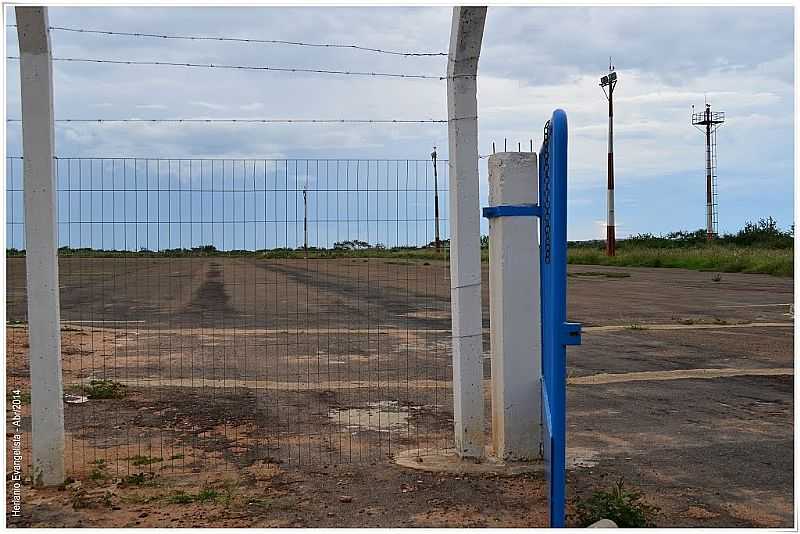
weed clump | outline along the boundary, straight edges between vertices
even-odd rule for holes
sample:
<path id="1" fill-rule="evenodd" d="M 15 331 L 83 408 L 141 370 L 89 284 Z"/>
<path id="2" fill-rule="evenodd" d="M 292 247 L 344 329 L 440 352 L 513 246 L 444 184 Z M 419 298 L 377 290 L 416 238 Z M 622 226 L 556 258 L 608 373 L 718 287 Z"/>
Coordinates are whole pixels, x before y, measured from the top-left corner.
<path id="1" fill-rule="evenodd" d="M 137 466 L 150 465 L 150 464 L 163 462 L 163 458 L 159 457 L 153 457 L 140 455 L 136 455 L 125 459 L 130 461 L 132 465 Z"/>
<path id="2" fill-rule="evenodd" d="M 155 485 L 155 475 L 152 473 L 141 472 L 133 474 L 127 476 L 122 479 L 122 486 L 136 486 Z"/>
<path id="3" fill-rule="evenodd" d="M 220 496 L 216 490 L 209 488 L 204 488 L 196 494 L 192 494 L 182 491 L 178 491 L 167 498 L 167 502 L 174 504 L 189 504 L 195 502 L 201 502 L 216 501 Z"/>
<path id="4" fill-rule="evenodd" d="M 658 508 L 642 502 L 640 493 L 625 489 L 621 478 L 609 491 L 595 491 L 588 499 L 579 501 L 576 506 L 577 520 L 580 527 L 586 527 L 602 519 L 609 519 L 615 522 L 620 528 L 643 528 L 655 526 L 653 519 L 658 512 Z"/>
<path id="5" fill-rule="evenodd" d="M 92 379 L 84 389 L 86 396 L 90 399 L 120 399 L 125 397 L 127 393 L 127 388 L 124 384 L 108 379 Z"/>

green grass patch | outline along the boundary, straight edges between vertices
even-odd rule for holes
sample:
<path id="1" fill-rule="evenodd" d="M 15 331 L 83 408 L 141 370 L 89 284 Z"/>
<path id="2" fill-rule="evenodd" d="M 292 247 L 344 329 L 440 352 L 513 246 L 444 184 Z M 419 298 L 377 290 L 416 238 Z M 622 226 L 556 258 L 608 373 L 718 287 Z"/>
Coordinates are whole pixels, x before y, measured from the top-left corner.
<path id="1" fill-rule="evenodd" d="M 642 502 L 640 493 L 625 489 L 623 481 L 621 478 L 613 487 L 608 490 L 595 491 L 588 499 L 579 501 L 576 506 L 577 521 L 580 527 L 586 527 L 602 519 L 609 519 L 615 522 L 620 528 L 641 528 L 654 527 L 654 518 L 659 509 Z"/>
<path id="2" fill-rule="evenodd" d="M 768 217 L 755 222 L 747 222 L 743 228 L 734 233 L 716 236 L 713 240 L 708 240 L 705 230 L 672 232 L 664 235 L 640 234 L 617 241 L 616 257 L 607 257 L 604 252 L 604 242 L 597 241 L 570 242 L 568 248 L 568 261 L 573 264 L 623 266 L 628 267 L 654 267 L 677 268 L 715 272 L 710 281 L 717 282 L 722 280 L 720 273 L 728 272 L 761 273 L 785 277 L 793 277 L 794 226 L 787 230 L 780 229 L 774 219 Z"/>
<path id="3" fill-rule="evenodd" d="M 99 380 L 91 380 L 88 385 L 82 388 L 83 393 L 90 399 L 120 399 L 125 397 L 127 393 L 125 385 L 108 379 L 101 379 Z"/>
<path id="4" fill-rule="evenodd" d="M 584 247 L 568 249 L 568 262 L 572 264 L 587 265 L 602 265 L 632 267 L 652 267 L 681 268 L 701 271 L 759 273 L 785 277 L 793 277 L 793 249 L 773 249 L 712 244 L 681 248 L 662 248 L 643 246 L 618 247 L 615 257 L 607 257 L 602 249 Z"/>
<path id="5" fill-rule="evenodd" d="M 131 465 L 138 466 L 149 465 L 157 463 L 163 462 L 163 458 L 159 457 L 155 457 L 139 455 L 136 455 L 125 459 L 131 462 Z"/>
<path id="6" fill-rule="evenodd" d="M 204 488 L 196 494 L 187 493 L 183 491 L 178 491 L 167 497 L 167 502 L 174 504 L 188 504 L 196 502 L 204 502 L 215 501 L 221 496 L 216 490 L 209 488 Z"/>
<path id="7" fill-rule="evenodd" d="M 167 498 L 167 502 L 174 504 L 189 504 L 195 501 L 195 496 L 186 493 L 182 491 L 179 491 L 172 495 Z"/>
<path id="8" fill-rule="evenodd" d="M 140 472 L 125 477 L 122 479 L 123 485 L 136 486 L 152 486 L 156 485 L 156 475 L 152 473 Z"/>

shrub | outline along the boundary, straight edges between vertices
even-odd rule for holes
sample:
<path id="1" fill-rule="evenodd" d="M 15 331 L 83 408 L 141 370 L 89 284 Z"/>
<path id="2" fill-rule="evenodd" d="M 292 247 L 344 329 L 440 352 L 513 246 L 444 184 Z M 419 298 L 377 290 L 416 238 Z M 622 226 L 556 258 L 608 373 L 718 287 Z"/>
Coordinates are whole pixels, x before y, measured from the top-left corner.
<path id="1" fill-rule="evenodd" d="M 85 389 L 86 396 L 91 399 L 120 399 L 126 397 L 126 385 L 107 379 L 93 379 Z"/>
<path id="2" fill-rule="evenodd" d="M 582 527 L 586 527 L 602 519 L 609 519 L 615 522 L 619 527 L 628 528 L 642 528 L 655 526 L 652 519 L 658 512 L 658 508 L 649 505 L 641 501 L 641 493 L 625 490 L 622 478 L 608 491 L 595 491 L 589 499 L 578 502 L 576 508 L 578 524 Z"/>
<path id="3" fill-rule="evenodd" d="M 793 241 L 794 225 L 787 231 L 783 231 L 778 228 L 777 223 L 771 216 L 765 219 L 761 219 L 756 223 L 749 221 L 746 223 L 744 228 L 734 235 L 724 236 L 726 240 L 741 246 L 757 246 L 771 248 L 793 248 Z"/>

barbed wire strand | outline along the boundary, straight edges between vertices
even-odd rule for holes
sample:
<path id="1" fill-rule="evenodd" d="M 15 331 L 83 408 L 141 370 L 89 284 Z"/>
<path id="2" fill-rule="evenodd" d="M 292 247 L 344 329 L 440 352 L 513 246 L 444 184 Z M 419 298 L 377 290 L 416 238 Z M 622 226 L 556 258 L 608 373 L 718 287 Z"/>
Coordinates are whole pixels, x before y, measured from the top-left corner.
<path id="1" fill-rule="evenodd" d="M 165 39 L 199 41 L 215 41 L 260 44 L 272 44 L 324 48 L 352 49 L 369 52 L 408 57 L 427 57 L 448 56 L 448 52 L 413 52 L 382 49 L 353 44 L 329 43 L 318 43 L 288 40 L 270 39 L 241 38 L 199 35 L 188 35 L 160 34 L 137 32 L 128 32 L 101 30 L 56 26 L 49 26 L 48 29 L 54 31 L 95 34 L 99 35 Z M 16 28 L 16 25 L 6 25 L 10 28 Z"/>
<path id="2" fill-rule="evenodd" d="M 102 118 L 90 119 L 55 119 L 54 122 L 59 123 L 177 123 L 251 123 L 316 124 L 341 124 L 345 123 L 356 124 L 446 124 L 452 121 L 477 119 L 477 115 L 470 117 L 455 117 L 451 119 L 333 119 L 272 119 L 268 118 L 246 119 L 218 118 L 156 119 L 139 119 L 135 118 L 109 119 Z M 7 118 L 6 123 L 20 123 L 22 119 L 16 118 Z"/>
<path id="3" fill-rule="evenodd" d="M 207 64 L 184 62 L 145 61 L 135 60 L 119 60 L 84 58 L 53 58 L 52 61 L 67 62 L 128 65 L 164 66 L 179 67 L 223 69 L 304 73 L 358 76 L 385 77 L 409 79 L 417 79 L 446 80 L 449 76 L 444 76 L 420 74 L 412 74 L 340 70 L 285 67 L 257 66 L 220 64 Z M 7 56 L 6 60 L 19 60 L 20 56 Z M 475 75 L 457 75 L 450 78 L 472 77 Z"/>
<path id="4" fill-rule="evenodd" d="M 422 119 L 418 120 L 406 119 L 193 119 L 188 119 L 56 119 L 55 122 L 62 123 L 322 123 L 349 123 L 380 124 L 447 123 L 447 119 Z M 17 118 L 9 118 L 6 122 L 22 122 Z"/>

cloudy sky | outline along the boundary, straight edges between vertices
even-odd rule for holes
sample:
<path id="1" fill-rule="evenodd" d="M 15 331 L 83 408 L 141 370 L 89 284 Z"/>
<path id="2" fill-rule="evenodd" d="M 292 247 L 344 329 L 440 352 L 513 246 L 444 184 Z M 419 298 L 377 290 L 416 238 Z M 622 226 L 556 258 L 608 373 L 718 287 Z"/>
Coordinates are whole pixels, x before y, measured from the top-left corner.
<path id="1" fill-rule="evenodd" d="M 570 123 L 570 240 L 604 237 L 607 103 L 598 84 L 612 54 L 620 79 L 615 94 L 615 144 L 618 235 L 700 228 L 705 224 L 704 137 L 690 125 L 691 105 L 701 108 L 705 99 L 728 117 L 718 134 L 720 231 L 734 231 L 746 221 L 772 215 L 784 228 L 793 223 L 794 70 L 792 9 L 775 7 L 593 8 L 489 7 L 478 80 L 480 154 L 490 154 L 493 140 L 500 148 L 507 137 L 510 147 L 540 145 L 542 125 L 555 107 L 566 109 Z M 285 73 L 56 62 L 55 67 L 56 118 L 321 118 L 446 119 L 445 81 Z M 58 156 L 365 158 L 426 159 L 435 144 L 446 159 L 446 125 L 204 125 L 68 124 L 57 127 Z M 104 30 L 360 44 L 381 49 L 446 52 L 452 11 L 448 8 L 264 8 L 50 8 L 50 25 Z M 444 57 L 400 57 L 347 49 L 134 38 L 52 31 L 54 57 L 96 58 L 232 64 L 443 75 L 447 63 Z M 7 116 L 20 117 L 18 62 L 7 60 Z M 8 154 L 21 154 L 19 125 L 7 127 Z M 16 31 L 6 29 L 8 55 L 17 55 Z M 486 159 L 480 161 L 484 205 L 486 194 Z M 7 23 L 14 24 L 13 10 L 9 9 Z"/>

